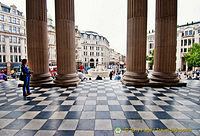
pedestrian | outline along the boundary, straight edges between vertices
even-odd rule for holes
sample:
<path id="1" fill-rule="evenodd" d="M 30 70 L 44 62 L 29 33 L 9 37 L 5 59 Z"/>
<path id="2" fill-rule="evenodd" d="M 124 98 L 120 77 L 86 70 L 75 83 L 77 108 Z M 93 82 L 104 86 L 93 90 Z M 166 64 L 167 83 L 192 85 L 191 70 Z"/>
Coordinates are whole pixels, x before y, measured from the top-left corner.
<path id="1" fill-rule="evenodd" d="M 114 71 L 110 71 L 109 78 L 110 76 L 110 80 L 112 80 L 113 72 Z"/>
<path id="2" fill-rule="evenodd" d="M 24 83 L 23 88 L 23 96 L 26 96 L 31 94 L 29 86 L 30 82 L 30 78 L 32 73 L 33 72 L 29 71 L 27 64 L 27 59 L 23 59 L 22 62 L 21 69 Z"/>
<path id="3" fill-rule="evenodd" d="M 102 80 L 102 77 L 98 75 L 96 79 L 97 80 Z"/>

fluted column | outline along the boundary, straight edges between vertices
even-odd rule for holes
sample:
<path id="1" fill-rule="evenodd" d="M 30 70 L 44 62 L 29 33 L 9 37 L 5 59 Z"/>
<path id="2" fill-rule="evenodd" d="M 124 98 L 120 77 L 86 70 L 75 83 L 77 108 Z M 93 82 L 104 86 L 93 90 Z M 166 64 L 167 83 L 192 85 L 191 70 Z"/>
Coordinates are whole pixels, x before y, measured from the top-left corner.
<path id="1" fill-rule="evenodd" d="M 176 43 L 177 31 L 177 0 L 156 0 L 156 19 L 155 40 L 155 51 L 154 68 L 154 72 L 153 72 L 151 80 L 153 81 L 171 83 L 175 83 L 179 81 L 175 73 L 176 67 L 176 49 L 177 41 Z"/>
<path id="2" fill-rule="evenodd" d="M 122 82 L 126 85 L 133 85 L 136 83 L 142 83 L 147 82 L 149 81 L 147 77 L 146 70 L 146 45 L 147 25 L 147 0 L 128 0 L 128 4 L 127 29 L 127 71 L 124 75 L 122 79 Z"/>
<path id="3" fill-rule="evenodd" d="M 26 19 L 27 35 L 28 63 L 29 67 L 34 73 L 32 76 L 31 80 L 31 84 L 38 84 L 47 83 L 51 81 L 50 75 L 49 73 L 48 54 L 48 48 L 47 29 L 47 9 L 46 0 L 26 0 Z"/>
<path id="4" fill-rule="evenodd" d="M 57 74 L 56 79 L 54 82 L 57 84 L 68 86 L 68 85 L 71 86 L 77 85 L 80 81 L 75 72 L 76 72 L 75 63 L 75 35 L 74 30 L 75 32 L 74 17 L 74 0 L 55 0 L 55 5 L 56 29 L 56 38 L 57 58 L 57 66 L 58 76 Z"/>

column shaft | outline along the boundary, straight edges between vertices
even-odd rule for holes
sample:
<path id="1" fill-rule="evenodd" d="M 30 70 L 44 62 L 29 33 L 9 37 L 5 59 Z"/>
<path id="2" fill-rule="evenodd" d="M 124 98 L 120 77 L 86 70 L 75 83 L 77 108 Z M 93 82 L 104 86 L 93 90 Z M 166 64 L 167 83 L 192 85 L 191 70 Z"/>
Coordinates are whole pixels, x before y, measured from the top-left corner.
<path id="1" fill-rule="evenodd" d="M 146 45 L 147 25 L 147 0 L 128 0 L 128 8 L 127 27 L 127 71 L 124 75 L 122 82 L 127 85 L 131 85 L 135 83 L 140 82 L 138 83 L 148 82 L 148 80 L 146 72 Z"/>
<path id="2" fill-rule="evenodd" d="M 56 77 L 55 83 L 65 85 L 77 85 L 80 81 L 79 79 L 75 73 L 76 70 L 75 65 L 75 35 L 74 30 L 75 32 L 74 17 L 74 0 L 55 0 L 55 8 L 56 14 L 55 12 L 56 22 L 56 37 L 57 57 L 57 64 L 58 74 Z"/>
<path id="3" fill-rule="evenodd" d="M 179 82 L 175 73 L 176 67 L 176 49 L 177 41 L 176 43 L 177 31 L 177 0 L 156 0 L 156 20 L 155 41 L 155 52 L 154 67 L 154 71 L 152 75 L 152 81 L 165 82 Z"/>
<path id="4" fill-rule="evenodd" d="M 29 67 L 34 73 L 31 79 L 31 84 L 34 84 L 50 82 L 51 80 L 49 72 L 48 55 L 48 48 L 47 29 L 47 9 L 46 0 L 26 0 L 26 15 L 27 23 L 26 28 L 27 26 L 27 37 L 28 57 L 28 63 Z"/>

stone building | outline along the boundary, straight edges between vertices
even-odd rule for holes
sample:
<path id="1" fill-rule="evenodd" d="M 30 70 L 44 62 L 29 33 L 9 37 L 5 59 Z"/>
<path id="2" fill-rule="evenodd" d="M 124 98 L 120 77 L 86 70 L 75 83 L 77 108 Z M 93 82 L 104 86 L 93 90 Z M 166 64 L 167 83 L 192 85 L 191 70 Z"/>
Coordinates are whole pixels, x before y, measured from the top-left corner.
<path id="1" fill-rule="evenodd" d="M 181 70 L 185 71 L 186 70 L 192 70 L 192 68 L 188 68 L 188 66 L 184 60 L 184 54 L 187 53 L 188 53 L 188 48 L 190 48 L 193 44 L 194 43 L 200 43 L 200 22 L 194 22 L 190 24 L 186 24 L 179 26 L 178 25 L 177 32 L 177 39 L 176 56 L 176 70 L 180 69 Z M 151 58 L 152 58 L 152 51 L 154 50 L 155 46 L 155 32 L 151 32 L 147 34 L 147 50 L 146 54 Z M 148 68 L 150 67 L 149 62 L 148 60 L 145 67 Z"/>
<path id="2" fill-rule="evenodd" d="M 190 48 L 193 44 L 194 43 L 200 43 L 200 21 L 196 22 L 192 22 L 191 24 L 187 24 L 189 23 L 179 26 L 178 25 L 177 34 L 177 53 L 176 68 L 182 70 L 192 70 L 192 68 L 188 66 L 184 59 L 184 54 L 187 53 L 188 53 L 188 48 Z"/>
<path id="3" fill-rule="evenodd" d="M 8 67 L 8 72 L 9 74 L 10 66 L 15 63 L 19 63 L 21 60 L 22 59 L 27 58 L 27 54 L 26 49 L 27 51 L 26 42 L 26 30 L 25 17 L 24 17 L 22 12 L 18 10 L 16 6 L 14 5 L 8 6 L 2 3 L 0 3 L 0 64 L 5 66 L 5 67 L 0 68 L 1 69 L 6 69 L 6 66 Z"/>
<path id="4" fill-rule="evenodd" d="M 75 36 L 76 54 L 76 59 L 77 65 L 80 65 L 81 63 L 86 67 L 92 67 L 90 68 L 96 67 L 99 61 L 106 66 L 107 65 L 109 65 L 109 61 L 110 61 L 109 57 L 110 53 L 109 54 L 110 49 L 109 40 L 108 42 L 107 38 L 97 33 L 92 31 L 88 31 L 78 30 L 78 27 L 76 26 L 75 32 Z M 102 60 L 99 60 L 100 59 Z"/>
<path id="5" fill-rule="evenodd" d="M 48 14 L 47 19 L 48 25 L 47 23 L 48 29 L 48 52 L 49 64 L 52 65 L 56 65 L 56 40 L 55 27 L 54 27 L 52 18 L 50 14 Z"/>
<path id="6" fill-rule="evenodd" d="M 131 85 L 148 86 L 186 86 L 186 83 L 180 83 L 175 72 L 176 68 L 177 23 L 177 0 L 156 0 L 156 13 L 155 46 L 154 70 L 150 79 L 147 77 L 146 70 L 146 48 L 147 26 L 147 0 L 128 0 L 127 19 L 127 65 L 126 71 L 122 79 L 122 83 L 129 86 Z M 34 86 L 43 86 L 47 85 L 56 86 L 76 86 L 80 83 L 80 79 L 76 76 L 75 57 L 75 37 L 74 35 L 75 31 L 75 27 L 74 0 L 55 0 L 56 35 L 57 65 L 57 70 L 58 74 L 55 79 L 53 84 L 49 74 L 48 49 L 47 26 L 47 0 L 26 0 L 27 37 L 29 65 L 34 72 L 31 79 L 31 84 Z M 96 48 L 99 59 L 104 60 L 101 62 L 105 63 L 105 61 L 100 54 L 102 47 L 96 46 L 95 41 L 97 40 L 88 40 L 98 38 L 106 43 L 108 41 L 103 37 L 94 32 L 88 31 L 80 32 L 80 35 L 85 39 L 80 43 L 87 46 L 84 47 L 88 50 L 90 56 L 94 56 L 94 49 Z M 95 66 L 97 61 L 92 58 L 89 61 L 90 66 Z"/>

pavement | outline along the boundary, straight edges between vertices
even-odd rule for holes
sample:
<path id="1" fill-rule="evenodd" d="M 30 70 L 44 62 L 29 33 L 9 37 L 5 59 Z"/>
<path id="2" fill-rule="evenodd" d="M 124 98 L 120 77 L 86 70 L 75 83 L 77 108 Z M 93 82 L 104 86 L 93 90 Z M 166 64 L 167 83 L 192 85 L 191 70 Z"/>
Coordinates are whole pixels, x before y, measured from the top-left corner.
<path id="1" fill-rule="evenodd" d="M 76 87 L 60 88 L 61 87 L 47 88 L 36 87 L 31 89 L 32 94 L 25 98 L 22 95 L 22 88 L 16 87 L 20 81 L 12 80 L 0 83 L 0 136 L 54 136 L 113 136 L 111 135 L 121 136 L 191 136 L 200 135 L 200 81 L 188 80 L 183 81 L 188 83 L 188 87 L 176 87 L 170 88 L 168 87 L 160 88 L 142 87 L 144 88 L 127 87 L 123 85 L 119 81 L 101 80 L 89 80 L 82 82 Z"/>

